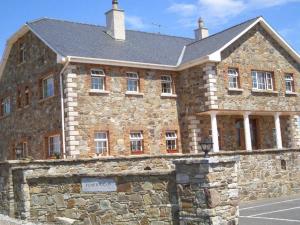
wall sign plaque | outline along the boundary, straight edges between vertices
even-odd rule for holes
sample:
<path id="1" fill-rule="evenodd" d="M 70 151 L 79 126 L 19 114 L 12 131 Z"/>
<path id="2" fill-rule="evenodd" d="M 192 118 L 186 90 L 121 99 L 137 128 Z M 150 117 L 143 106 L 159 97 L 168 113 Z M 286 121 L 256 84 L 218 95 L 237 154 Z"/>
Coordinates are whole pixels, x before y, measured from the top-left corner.
<path id="1" fill-rule="evenodd" d="M 88 178 L 83 178 L 81 179 L 82 191 L 85 192 L 113 192 L 117 191 L 117 187 L 116 183 L 114 179 L 104 178 L 106 179 Z"/>

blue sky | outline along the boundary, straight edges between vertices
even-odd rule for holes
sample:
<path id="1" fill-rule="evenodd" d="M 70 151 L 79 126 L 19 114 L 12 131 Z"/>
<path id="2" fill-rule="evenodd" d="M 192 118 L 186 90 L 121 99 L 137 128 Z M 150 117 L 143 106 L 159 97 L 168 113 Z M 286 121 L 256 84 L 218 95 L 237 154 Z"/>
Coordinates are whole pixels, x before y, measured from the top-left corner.
<path id="1" fill-rule="evenodd" d="M 159 32 L 172 35 L 193 37 L 193 31 L 196 27 L 198 17 L 203 17 L 211 34 L 251 18 L 262 15 L 290 44 L 299 54 L 300 50 L 300 0 L 150 0 L 119 0 L 120 6 L 126 13 L 126 24 L 128 29 L 139 30 L 153 32 Z M 19 4 L 24 1 L 16 0 L 5 0 L 0 2 L 1 13 L 0 14 L 0 54 L 2 55 L 6 41 L 9 37 L 27 21 L 43 17 L 55 18 L 80 22 L 104 25 L 105 21 L 104 13 L 111 8 L 111 0 L 26 0 L 26 4 Z M 154 24 L 161 24 L 161 29 L 156 25 Z"/>

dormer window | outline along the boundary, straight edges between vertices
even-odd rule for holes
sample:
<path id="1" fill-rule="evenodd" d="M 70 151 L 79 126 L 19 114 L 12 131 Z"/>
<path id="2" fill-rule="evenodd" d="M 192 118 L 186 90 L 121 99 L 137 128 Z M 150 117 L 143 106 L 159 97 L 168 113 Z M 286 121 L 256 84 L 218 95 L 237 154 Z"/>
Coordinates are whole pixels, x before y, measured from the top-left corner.
<path id="1" fill-rule="evenodd" d="M 235 68 L 229 68 L 228 71 L 228 80 L 229 88 L 232 89 L 238 89 L 239 87 L 239 74 L 237 69 Z"/>
<path id="2" fill-rule="evenodd" d="M 92 69 L 91 72 L 91 89 L 95 91 L 104 91 L 105 89 L 105 75 L 104 70 L 100 69 Z"/>
<path id="3" fill-rule="evenodd" d="M 25 62 L 25 44 L 23 43 L 22 42 L 19 46 L 19 64 L 21 64 Z"/>

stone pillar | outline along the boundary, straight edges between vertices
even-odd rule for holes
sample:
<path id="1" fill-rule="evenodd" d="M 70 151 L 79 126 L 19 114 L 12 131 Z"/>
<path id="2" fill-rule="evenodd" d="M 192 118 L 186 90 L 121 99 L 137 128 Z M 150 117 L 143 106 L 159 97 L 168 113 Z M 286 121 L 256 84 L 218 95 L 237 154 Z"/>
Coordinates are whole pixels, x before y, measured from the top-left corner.
<path id="1" fill-rule="evenodd" d="M 251 134 L 250 128 L 249 117 L 249 113 L 244 113 L 243 118 L 244 116 L 244 128 L 245 138 L 246 150 L 248 151 L 252 151 L 252 147 Z"/>
<path id="2" fill-rule="evenodd" d="M 275 127 L 276 131 L 276 145 L 278 149 L 282 149 L 282 138 L 281 131 L 280 120 L 279 113 L 276 113 L 274 116 Z"/>
<path id="3" fill-rule="evenodd" d="M 32 171 L 27 172 L 21 168 L 20 169 L 16 168 L 12 173 L 13 174 L 14 186 L 14 190 L 15 196 L 14 194 L 15 208 L 15 214 L 17 218 L 24 220 L 30 219 L 30 198 L 29 187 L 26 178 L 26 173 L 31 173 Z"/>
<path id="4" fill-rule="evenodd" d="M 213 63 L 209 63 L 208 65 L 207 63 L 203 69 L 203 78 L 205 82 L 204 87 L 206 90 L 205 97 L 206 95 L 207 99 L 205 102 L 205 106 L 209 109 L 208 110 L 214 109 L 218 109 L 218 105 L 217 86 L 217 81 L 215 64 Z"/>
<path id="5" fill-rule="evenodd" d="M 219 152 L 219 141 L 218 134 L 217 121 L 216 112 L 212 112 L 210 113 L 211 121 L 212 138 L 213 144 L 213 152 Z"/>
<path id="6" fill-rule="evenodd" d="M 295 148 L 299 148 L 300 146 L 300 127 L 299 116 L 295 115 L 290 117 L 288 121 L 288 138 L 289 146 L 287 147 Z"/>
<path id="7" fill-rule="evenodd" d="M 64 93 L 65 97 L 64 99 L 65 117 L 65 121 L 66 153 L 67 157 L 75 157 L 81 154 L 78 149 L 79 145 L 79 138 L 80 138 L 79 134 L 78 125 L 79 125 L 78 118 L 79 114 L 76 109 L 78 106 L 78 95 L 76 90 L 77 88 L 77 81 L 76 66 L 68 66 L 63 75 L 64 81 Z"/>
<path id="8" fill-rule="evenodd" d="M 238 201 L 239 197 L 238 192 L 237 163 L 240 158 L 232 157 L 228 158 L 193 159 L 179 160 L 174 161 L 176 168 L 176 177 L 177 191 L 179 206 L 179 219 L 180 225 L 187 225 L 191 224 L 200 225 L 212 225 L 229 224 L 233 225 L 238 224 Z"/>
<path id="9" fill-rule="evenodd" d="M 190 153 L 199 153 L 199 146 L 198 142 L 201 141 L 201 137 L 199 137 L 200 131 L 201 131 L 199 127 L 200 122 L 199 119 L 198 120 L 196 116 L 188 116 L 188 123 L 189 141 L 190 139 L 189 143 Z"/>

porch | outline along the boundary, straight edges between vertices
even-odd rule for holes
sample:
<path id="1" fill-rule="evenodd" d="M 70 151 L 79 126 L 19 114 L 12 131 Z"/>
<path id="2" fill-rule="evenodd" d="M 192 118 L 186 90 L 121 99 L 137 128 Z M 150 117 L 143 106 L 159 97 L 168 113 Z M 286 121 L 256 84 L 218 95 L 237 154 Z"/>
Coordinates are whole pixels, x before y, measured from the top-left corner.
<path id="1" fill-rule="evenodd" d="M 292 112 L 275 112 L 243 111 L 231 111 L 221 110 L 219 111 L 211 111 L 198 114 L 197 119 L 199 119 L 198 130 L 200 131 L 198 137 L 193 139 L 197 142 L 193 144 L 196 146 L 195 152 L 200 152 L 199 145 L 199 141 L 201 142 L 208 139 L 211 139 L 213 143 L 213 152 L 239 150 L 245 150 L 250 151 L 262 149 L 279 149 L 297 147 L 299 139 L 298 113 Z"/>

